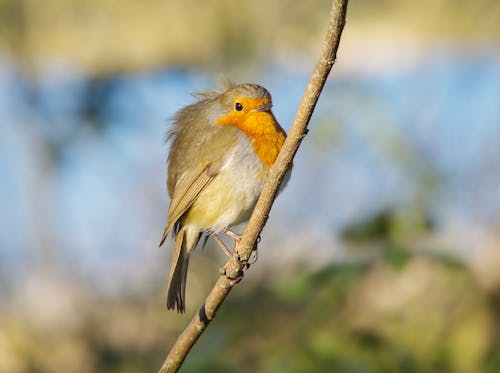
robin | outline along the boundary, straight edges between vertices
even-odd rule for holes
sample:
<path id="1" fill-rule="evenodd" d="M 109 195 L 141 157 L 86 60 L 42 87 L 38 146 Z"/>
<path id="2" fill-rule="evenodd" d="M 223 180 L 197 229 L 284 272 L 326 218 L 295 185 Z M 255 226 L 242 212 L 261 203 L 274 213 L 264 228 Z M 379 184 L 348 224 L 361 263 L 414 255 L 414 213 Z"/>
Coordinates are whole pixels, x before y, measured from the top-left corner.
<path id="1" fill-rule="evenodd" d="M 264 87 L 254 84 L 235 85 L 229 82 L 224 92 L 211 91 L 197 94 L 198 101 L 179 110 L 173 118 L 173 127 L 168 134 L 171 145 L 168 160 L 167 188 L 170 198 L 166 227 L 160 242 L 160 247 L 172 229 L 175 243 L 169 279 L 167 299 L 167 307 L 181 313 L 185 311 L 185 287 L 190 254 L 203 233 L 214 238 L 224 250 L 229 252 L 217 235 L 222 232 L 237 240 L 241 237 L 228 229 L 232 226 L 247 221 L 250 217 L 267 177 L 269 169 L 275 161 L 287 135 L 273 116 L 271 95 Z"/>

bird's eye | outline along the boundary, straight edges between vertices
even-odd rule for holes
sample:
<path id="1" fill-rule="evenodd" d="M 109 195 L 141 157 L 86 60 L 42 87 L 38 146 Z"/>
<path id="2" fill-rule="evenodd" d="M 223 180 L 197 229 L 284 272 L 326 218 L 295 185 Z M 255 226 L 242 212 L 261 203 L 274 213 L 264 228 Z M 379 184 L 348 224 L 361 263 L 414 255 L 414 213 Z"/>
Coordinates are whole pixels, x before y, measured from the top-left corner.
<path id="1" fill-rule="evenodd" d="M 241 103 L 237 102 L 235 104 L 235 110 L 238 111 L 242 111 L 243 109 L 243 105 Z"/>

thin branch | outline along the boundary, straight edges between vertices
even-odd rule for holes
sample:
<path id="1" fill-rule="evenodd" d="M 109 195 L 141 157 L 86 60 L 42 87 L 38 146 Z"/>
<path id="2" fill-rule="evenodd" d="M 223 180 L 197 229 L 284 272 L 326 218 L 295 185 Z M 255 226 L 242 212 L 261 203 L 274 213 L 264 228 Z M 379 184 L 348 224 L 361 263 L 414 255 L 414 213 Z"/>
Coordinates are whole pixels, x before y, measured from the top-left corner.
<path id="1" fill-rule="evenodd" d="M 329 24 L 323 48 L 309 83 L 306 89 L 291 129 L 274 165 L 270 169 L 269 176 L 258 201 L 242 238 L 236 246 L 233 257 L 229 259 L 223 268 L 224 274 L 220 276 L 201 308 L 178 338 L 160 369 L 160 373 L 177 372 L 190 350 L 215 316 L 217 310 L 231 290 L 234 284 L 229 278 L 238 278 L 242 273 L 251 254 L 257 240 L 268 218 L 269 213 L 284 176 L 289 168 L 301 142 L 307 132 L 307 127 L 321 92 L 335 60 L 345 20 L 348 0 L 334 0 L 330 14 Z"/>

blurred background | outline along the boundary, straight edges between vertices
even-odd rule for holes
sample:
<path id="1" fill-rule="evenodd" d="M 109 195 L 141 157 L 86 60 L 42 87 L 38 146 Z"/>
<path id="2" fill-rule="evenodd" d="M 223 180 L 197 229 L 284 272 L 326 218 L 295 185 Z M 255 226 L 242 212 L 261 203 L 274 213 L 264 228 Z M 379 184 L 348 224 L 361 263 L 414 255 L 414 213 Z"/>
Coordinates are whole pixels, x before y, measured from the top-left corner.
<path id="1" fill-rule="evenodd" d="M 259 259 L 232 293 L 185 363 L 184 372 L 500 372 L 500 3 L 494 0 L 460 1 L 351 0 L 335 70 L 327 83 L 296 159 L 291 182 L 276 202 L 260 242 Z M 165 309 L 165 290 L 173 241 L 158 249 L 168 206 L 165 184 L 167 144 L 163 140 L 173 113 L 194 100 L 188 93 L 215 88 L 220 74 L 239 82 L 255 82 L 266 86 L 273 96 L 275 116 L 288 130 L 323 42 L 331 2 L 264 1 L 72 0 L 0 0 L 0 369 L 1 373 L 90 372 L 155 372 L 175 339 L 196 311 L 216 279 L 225 257 L 211 243 L 194 255 L 188 278 L 187 313 L 180 316 Z"/>

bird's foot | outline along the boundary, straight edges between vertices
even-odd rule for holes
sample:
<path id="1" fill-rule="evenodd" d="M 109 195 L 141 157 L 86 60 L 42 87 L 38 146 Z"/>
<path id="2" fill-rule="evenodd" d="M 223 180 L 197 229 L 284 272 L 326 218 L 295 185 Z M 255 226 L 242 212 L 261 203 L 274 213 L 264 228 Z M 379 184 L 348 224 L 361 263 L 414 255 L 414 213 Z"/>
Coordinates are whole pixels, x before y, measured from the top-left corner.
<path id="1" fill-rule="evenodd" d="M 231 258 L 233 255 L 233 253 L 229 250 L 220 237 L 216 234 L 215 234 L 212 236 L 214 240 L 219 246 L 221 248 L 228 258 Z"/>
<path id="2" fill-rule="evenodd" d="M 261 239 L 260 234 L 257 239 L 250 255 L 250 257 L 246 258 L 242 258 L 237 252 L 235 256 L 227 247 L 220 237 L 215 234 L 212 237 L 219 246 L 223 251 L 228 258 L 234 257 L 238 264 L 247 268 L 252 264 L 256 262 L 258 258 L 258 253 L 257 246 Z M 236 240 L 236 244 L 240 240 L 242 236 L 228 230 L 225 230 L 225 233 Z"/>
<path id="3" fill-rule="evenodd" d="M 229 281 L 228 285 L 224 287 L 232 287 L 236 284 L 240 282 L 244 276 L 244 274 L 243 270 L 239 270 L 236 275 L 237 276 L 229 276 L 226 271 L 224 267 L 221 267 L 219 271 L 220 275 L 226 277 Z"/>
<path id="4" fill-rule="evenodd" d="M 236 242 L 236 243 L 240 241 L 242 237 L 242 235 L 240 234 L 238 234 L 226 228 L 225 230 L 224 228 L 224 233 L 235 240 Z"/>
<path id="5" fill-rule="evenodd" d="M 214 239 L 216 240 L 226 253 L 229 257 L 233 257 L 239 265 L 247 269 L 258 260 L 258 253 L 257 246 L 261 239 L 260 235 L 256 241 L 249 258 L 241 258 L 237 252 L 234 256 L 227 248 L 222 241 L 218 236 L 214 235 Z M 226 277 L 229 281 L 228 287 L 232 287 L 241 281 L 244 275 L 244 270 L 240 269 L 235 276 L 229 276 L 226 271 L 225 267 L 221 267 L 219 271 L 220 275 Z"/>

